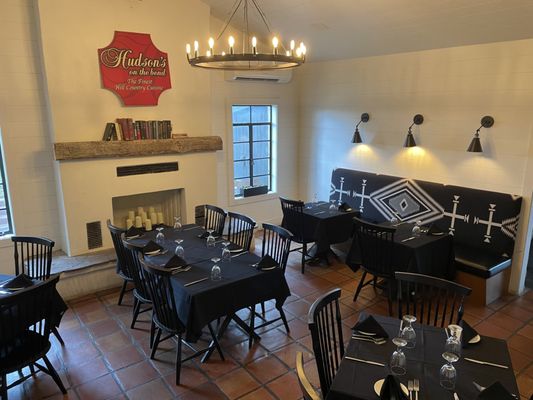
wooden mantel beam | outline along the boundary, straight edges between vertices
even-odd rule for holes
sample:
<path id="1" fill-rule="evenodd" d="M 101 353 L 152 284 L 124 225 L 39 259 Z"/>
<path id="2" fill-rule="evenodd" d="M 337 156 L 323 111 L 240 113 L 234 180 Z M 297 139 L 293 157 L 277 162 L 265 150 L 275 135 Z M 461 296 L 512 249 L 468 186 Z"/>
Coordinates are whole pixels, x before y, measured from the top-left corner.
<path id="1" fill-rule="evenodd" d="M 221 137 L 217 136 L 197 136 L 195 137 L 182 137 L 171 139 L 145 140 L 125 141 L 100 141 L 78 142 L 63 142 L 54 144 L 55 159 L 59 161 L 63 161 L 84 159 L 105 158 L 136 157 L 170 154 L 180 154 L 198 152 L 204 152 L 222 150 L 223 146 Z"/>

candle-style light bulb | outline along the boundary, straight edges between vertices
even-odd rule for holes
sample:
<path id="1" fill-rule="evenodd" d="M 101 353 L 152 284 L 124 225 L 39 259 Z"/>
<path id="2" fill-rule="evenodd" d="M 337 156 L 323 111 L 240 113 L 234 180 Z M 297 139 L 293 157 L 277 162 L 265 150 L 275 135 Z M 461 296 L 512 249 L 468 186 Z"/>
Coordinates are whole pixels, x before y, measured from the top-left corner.
<path id="1" fill-rule="evenodd" d="M 221 54 L 223 56 L 225 56 L 226 54 L 223 50 Z"/>
<path id="2" fill-rule="evenodd" d="M 295 42 L 296 41 L 292 40 L 290 42 L 290 54 L 293 55 L 294 55 L 295 46 Z"/>
<path id="3" fill-rule="evenodd" d="M 301 57 L 302 53 L 301 49 L 300 47 L 296 49 L 296 53 L 297 57 Z"/>
<path id="4" fill-rule="evenodd" d="M 306 54 L 306 47 L 302 42 L 300 46 L 301 46 L 303 56 L 307 55 Z"/>
<path id="5" fill-rule="evenodd" d="M 194 41 L 194 52 L 195 58 L 198 57 L 199 45 L 198 41 Z"/>
<path id="6" fill-rule="evenodd" d="M 288 49 L 286 52 L 286 56 L 289 56 L 287 57 L 291 56 L 291 53 Z"/>
<path id="7" fill-rule="evenodd" d="M 191 51 L 191 47 L 189 43 L 187 43 L 186 46 L 186 51 L 188 58 L 190 55 Z"/>
<path id="8" fill-rule="evenodd" d="M 235 40 L 233 36 L 230 36 L 228 40 L 229 46 L 230 54 L 234 54 L 234 48 Z"/>
<path id="9" fill-rule="evenodd" d="M 213 47 L 214 49 L 214 40 L 211 36 L 208 41 L 208 43 L 210 50 L 211 54 L 214 54 Z"/>
<path id="10" fill-rule="evenodd" d="M 206 52 L 206 56 L 209 57 L 211 57 L 212 53 L 211 54 L 211 50 L 207 50 Z"/>
<path id="11" fill-rule="evenodd" d="M 273 49 L 274 54 L 277 54 L 278 52 L 278 47 L 279 41 L 277 37 L 273 37 L 272 41 Z"/>
<path id="12" fill-rule="evenodd" d="M 252 37 L 252 52 L 253 54 L 257 54 L 257 39 L 254 35 L 254 37 Z"/>

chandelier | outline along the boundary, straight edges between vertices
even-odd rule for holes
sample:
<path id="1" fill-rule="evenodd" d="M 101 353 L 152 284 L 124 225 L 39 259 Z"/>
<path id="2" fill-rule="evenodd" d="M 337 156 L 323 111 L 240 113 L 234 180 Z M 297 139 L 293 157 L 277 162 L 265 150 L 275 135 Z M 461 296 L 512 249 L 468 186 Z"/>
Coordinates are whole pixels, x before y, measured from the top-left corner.
<path id="1" fill-rule="evenodd" d="M 272 33 L 266 15 L 257 3 L 258 0 L 236 0 L 232 8 L 229 18 L 224 25 L 216 40 L 211 37 L 208 41 L 209 48 L 205 51 L 205 55 L 200 55 L 199 41 L 194 41 L 192 50 L 190 44 L 186 44 L 187 60 L 191 66 L 210 69 L 233 70 L 271 70 L 291 68 L 299 66 L 305 62 L 306 54 L 306 46 L 301 42 L 297 48 L 295 41 L 291 40 L 287 49 L 275 35 L 271 40 L 271 48 L 266 52 L 260 52 L 258 48 L 258 42 L 255 36 L 250 37 L 248 15 L 250 4 L 254 7 L 270 35 Z M 227 48 L 217 54 L 214 46 L 220 39 L 241 7 L 243 18 L 242 46 L 239 50 L 235 46 L 235 40 L 234 36 L 229 36 Z"/>

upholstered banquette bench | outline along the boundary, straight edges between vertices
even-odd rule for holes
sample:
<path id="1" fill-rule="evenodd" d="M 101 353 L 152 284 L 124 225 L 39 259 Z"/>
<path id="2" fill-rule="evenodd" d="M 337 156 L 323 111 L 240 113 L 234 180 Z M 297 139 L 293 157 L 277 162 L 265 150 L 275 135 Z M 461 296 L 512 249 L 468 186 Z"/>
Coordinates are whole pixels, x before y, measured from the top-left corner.
<path id="1" fill-rule="evenodd" d="M 518 196 L 508 194 L 435 183 L 340 168 L 333 171 L 330 192 L 330 200 L 340 200 L 359 210 L 364 219 L 376 222 L 389 221 L 394 215 L 402 222 L 415 222 L 420 220 L 425 225 L 432 225 L 434 229 L 449 233 L 454 236 L 455 263 L 457 272 L 455 280 L 473 289 L 470 301 L 479 304 L 488 304 L 507 292 L 512 257 L 518 225 L 522 199 Z"/>

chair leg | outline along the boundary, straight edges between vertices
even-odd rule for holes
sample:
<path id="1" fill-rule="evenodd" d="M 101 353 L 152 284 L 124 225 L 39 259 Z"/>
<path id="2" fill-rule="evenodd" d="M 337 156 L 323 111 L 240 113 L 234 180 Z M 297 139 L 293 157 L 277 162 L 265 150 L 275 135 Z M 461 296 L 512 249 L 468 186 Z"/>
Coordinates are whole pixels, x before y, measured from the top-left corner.
<path id="1" fill-rule="evenodd" d="M 141 302 L 137 299 L 135 299 L 135 303 L 133 313 L 132 321 L 130 327 L 133 330 L 137 319 L 140 312 Z"/>
<path id="2" fill-rule="evenodd" d="M 181 334 L 179 334 L 177 339 L 177 346 L 176 367 L 176 385 L 179 385 L 180 383 L 181 364 L 182 352 L 182 339 Z"/>
<path id="3" fill-rule="evenodd" d="M 61 346 L 63 346 L 65 345 L 64 341 L 61 336 L 56 327 L 52 327 L 52 332 L 58 341 L 60 342 Z"/>
<path id="4" fill-rule="evenodd" d="M 55 369 L 49 360 L 46 355 L 45 356 L 44 354 L 43 359 L 50 374 L 50 375 L 53 379 L 63 394 L 67 394 L 67 392 L 60 378 Z"/>
<path id="5" fill-rule="evenodd" d="M 35 375 L 36 371 L 35 373 L 35 368 L 33 364 L 29 364 L 29 367 L 31 375 Z"/>
<path id="6" fill-rule="evenodd" d="M 210 333 L 212 337 L 214 346 L 215 346 L 219 354 L 222 361 L 225 361 L 224 355 L 223 354 L 218 340 L 215 332 L 213 328 L 212 327 L 211 323 L 209 323 L 208 326 Z"/>
<path id="7" fill-rule="evenodd" d="M 389 316 L 393 317 L 392 304 L 392 283 L 389 279 L 388 286 L 388 306 Z"/>
<path id="8" fill-rule="evenodd" d="M 290 332 L 289 326 L 287 321 L 286 316 L 282 307 L 280 306 L 278 309 L 279 313 L 285 327 L 287 334 L 291 333 Z"/>
<path id="9" fill-rule="evenodd" d="M 250 350 L 253 344 L 253 338 L 255 323 L 255 306 L 254 304 L 251 308 L 250 324 L 249 331 L 249 348 Z"/>
<path id="10" fill-rule="evenodd" d="M 155 355 L 155 353 L 160 342 L 161 335 L 162 333 L 162 329 L 158 328 L 157 329 L 157 333 L 154 340 L 152 347 L 151 353 L 150 355 L 150 359 L 154 359 Z"/>
<path id="11" fill-rule="evenodd" d="M 357 288 L 356 292 L 355 292 L 353 301 L 355 302 L 357 299 L 363 286 L 365 278 L 366 278 L 367 273 L 365 270 L 362 275 L 361 279 Z"/>
<path id="12" fill-rule="evenodd" d="M 0 399 L 3 400 L 7 400 L 7 375 L 3 374 L 1 375 L 0 388 Z"/>
<path id="13" fill-rule="evenodd" d="M 304 274 L 305 261 L 307 253 L 307 243 L 303 243 L 302 247 L 302 251 L 301 268 L 301 273 Z"/>
<path id="14" fill-rule="evenodd" d="M 124 279 L 120 294 L 119 296 L 118 303 L 119 307 L 122 303 L 123 297 L 125 293 L 127 285 L 127 280 Z"/>
<path id="15" fill-rule="evenodd" d="M 261 311 L 264 318 L 265 315 L 265 302 L 261 302 Z"/>

